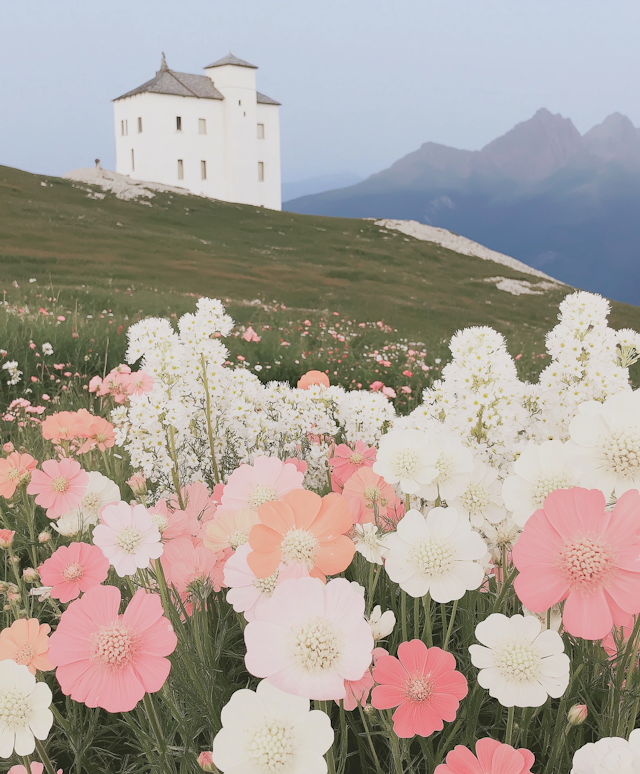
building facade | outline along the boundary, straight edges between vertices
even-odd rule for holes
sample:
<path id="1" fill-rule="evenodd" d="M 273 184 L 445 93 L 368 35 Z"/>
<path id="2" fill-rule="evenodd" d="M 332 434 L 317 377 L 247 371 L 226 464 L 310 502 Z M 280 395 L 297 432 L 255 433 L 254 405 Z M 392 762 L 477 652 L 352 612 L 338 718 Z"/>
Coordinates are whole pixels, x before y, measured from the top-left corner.
<path id="1" fill-rule="evenodd" d="M 279 103 L 256 91 L 256 67 L 230 54 L 205 68 L 205 76 L 182 73 L 169 69 L 163 53 L 161 67 L 152 80 L 114 100 L 116 155 L 116 171 L 135 179 L 183 187 L 196 194 L 227 201 L 261 206 L 281 210 Z"/>

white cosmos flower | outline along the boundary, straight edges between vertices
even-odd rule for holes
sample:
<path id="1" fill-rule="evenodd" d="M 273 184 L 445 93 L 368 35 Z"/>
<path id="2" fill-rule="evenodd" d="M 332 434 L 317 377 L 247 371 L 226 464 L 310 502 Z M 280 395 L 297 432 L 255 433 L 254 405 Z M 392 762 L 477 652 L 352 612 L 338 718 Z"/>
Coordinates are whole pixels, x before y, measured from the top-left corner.
<path id="1" fill-rule="evenodd" d="M 53 722 L 53 714 L 49 708 L 52 702 L 52 692 L 46 683 L 37 681 L 25 665 L 19 665 L 13 660 L 7 659 L 0 662 L 0 757 L 9 758 L 15 750 L 16 754 L 22 756 L 31 755 L 35 748 L 35 738 L 43 741 L 47 738 Z"/>
<path id="2" fill-rule="evenodd" d="M 390 579 L 398 584 L 411 597 L 421 597 L 429 593 L 436 602 L 444 603 L 462 598 L 466 591 L 479 588 L 485 577 L 484 568 L 477 562 L 487 554 L 486 544 L 478 533 L 472 530 L 469 520 L 451 507 L 447 508 L 438 507 L 431 510 L 426 518 L 417 510 L 409 510 L 398 524 L 397 531 L 384 536 L 384 544 L 389 549 L 385 562 L 385 568 Z"/>
<path id="3" fill-rule="evenodd" d="M 588 743 L 575 752 L 572 765 L 571 774 L 637 774 L 640 770 L 640 729 L 636 729 L 630 733 L 629 741 L 619 737 L 609 737 L 603 738 L 594 743 Z"/>
<path id="4" fill-rule="evenodd" d="M 481 460 L 476 460 L 470 477 L 463 491 L 456 496 L 449 504 L 456 508 L 458 512 L 467 516 L 474 527 L 482 527 L 484 520 L 494 524 L 503 520 L 506 514 L 502 496 L 502 484 L 498 479 L 498 472 L 496 468 L 484 464 Z"/>
<path id="5" fill-rule="evenodd" d="M 630 489 L 640 489 L 640 391 L 627 391 L 616 394 L 602 403 L 591 401 L 580 405 L 578 414 L 571 420 L 570 429 L 571 440 L 567 444 L 567 450 L 581 486 L 600 489 L 608 500 L 612 494 L 617 498 Z"/>
<path id="6" fill-rule="evenodd" d="M 440 451 L 433 442 L 433 435 L 414 429 L 405 429 L 388 432 L 380 440 L 376 461 L 373 466 L 374 472 L 381 476 L 391 485 L 398 484 L 404 494 L 417 494 L 437 477 L 439 472 L 436 465 Z"/>
<path id="7" fill-rule="evenodd" d="M 264 680 L 259 683 L 255 692 L 245 689 L 237 690 L 222 710 L 221 716 L 222 728 L 214 738 L 212 756 L 213 763 L 225 774 L 268 774 L 272 772 L 280 772 L 288 774 L 324 774 L 328 771 L 324 755 L 333 743 L 334 735 L 328 715 L 320 710 L 310 710 L 310 699 L 285 693 Z"/>
<path id="8" fill-rule="evenodd" d="M 375 641 L 385 638 L 391 634 L 396 624 L 396 618 L 394 612 L 389 610 L 382 613 L 380 605 L 376 605 L 371 612 L 368 621 L 371 628 L 372 634 Z"/>
<path id="9" fill-rule="evenodd" d="M 474 469 L 473 455 L 469 448 L 465 446 L 459 438 L 449 432 L 434 434 L 432 442 L 438 451 L 435 467 L 437 471 L 437 477 L 421 489 L 420 496 L 428 500 L 435 500 L 439 497 L 449 503 L 464 492 L 468 485 Z"/>
<path id="10" fill-rule="evenodd" d="M 535 616 L 525 617 L 517 615 L 510 618 L 501 614 L 493 614 L 476 626 L 476 637 L 482 644 L 469 646 L 472 664 L 480 669 L 477 682 L 505 707 L 538 707 L 545 703 L 548 696 L 558 698 L 564 694 L 569 682 L 570 660 L 564 652 L 564 644 L 559 634 L 551 629 L 543 630 L 540 622 Z"/>
<path id="11" fill-rule="evenodd" d="M 513 513 L 513 520 L 522 528 L 530 516 L 537 510 L 542 508 L 547 495 L 558 489 L 570 488 L 578 484 L 576 479 L 568 462 L 567 446 L 558 440 L 548 440 L 539 445 L 532 442 L 524 450 L 515 462 L 513 468 L 513 473 L 504 480 L 502 491 L 505 507 Z"/>
<path id="12" fill-rule="evenodd" d="M 89 481 L 87 490 L 80 503 L 79 507 L 68 512 L 60 517 L 53 525 L 56 530 L 64 536 L 74 536 L 84 531 L 90 526 L 98 524 L 100 510 L 106 505 L 120 501 L 120 491 L 117 484 L 97 471 L 90 471 L 88 475 Z"/>
<path id="13" fill-rule="evenodd" d="M 383 565 L 383 560 L 386 553 L 386 548 L 380 536 L 378 528 L 373 524 L 367 523 L 353 525 L 353 539 L 357 550 L 368 562 Z"/>

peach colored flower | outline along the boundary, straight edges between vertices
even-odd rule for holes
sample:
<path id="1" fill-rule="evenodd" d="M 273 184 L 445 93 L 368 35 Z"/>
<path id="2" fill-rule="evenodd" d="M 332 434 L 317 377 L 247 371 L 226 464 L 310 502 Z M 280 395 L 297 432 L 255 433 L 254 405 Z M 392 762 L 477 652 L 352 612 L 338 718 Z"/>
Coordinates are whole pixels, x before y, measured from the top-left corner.
<path id="1" fill-rule="evenodd" d="M 14 451 L 8 455 L 8 457 L 0 460 L 0 495 L 8 499 L 12 497 L 17 487 L 29 482 L 31 478 L 31 473 L 37 466 L 37 462 L 30 454 L 22 454 Z"/>
<path id="2" fill-rule="evenodd" d="M 191 520 L 189 516 L 184 510 L 169 508 L 164 498 L 158 501 L 154 506 L 149 508 L 148 513 L 160 532 L 162 541 L 165 542 L 183 537 L 190 537 L 192 532 L 191 526 Z"/>
<path id="3" fill-rule="evenodd" d="M 194 581 L 200 579 L 213 579 L 214 569 L 219 556 L 203 546 L 195 547 L 190 539 L 183 537 L 174 540 L 167 544 L 160 560 L 167 583 L 174 586 L 178 592 L 182 594 L 186 593 L 190 584 Z"/>
<path id="4" fill-rule="evenodd" d="M 214 518 L 206 523 L 203 535 L 203 540 L 205 547 L 215 552 L 223 550 L 230 547 L 234 550 L 249 540 L 249 535 L 252 527 L 259 522 L 258 514 L 254 511 L 247 509 L 242 509 L 235 511 L 225 511 L 221 509 L 216 514 Z"/>
<path id="5" fill-rule="evenodd" d="M 376 457 L 376 448 L 367 446 L 363 441 L 357 440 L 354 450 L 345 444 L 340 444 L 335 447 L 334 455 L 329 461 L 329 465 L 331 469 L 331 475 L 333 491 L 340 491 L 348 479 L 363 467 L 370 467 L 374 464 Z"/>
<path id="6" fill-rule="evenodd" d="M 42 463 L 42 470 L 34 470 L 26 492 L 31 495 L 36 495 L 36 503 L 46 509 L 47 518 L 54 519 L 78 507 L 87 490 L 89 482 L 88 474 L 83 470 L 77 461 L 63 458 L 59 461 L 49 460 Z"/>
<path id="7" fill-rule="evenodd" d="M 325 580 L 325 575 L 332 575 L 342 572 L 349 566 L 355 552 L 355 545 L 344 533 L 351 529 L 352 523 L 351 513 L 346 499 L 334 493 L 322 497 L 310 491 L 299 489 L 290 492 L 280 501 L 266 502 L 257 509 L 260 522 L 252 527 L 248 541 L 252 549 L 247 559 L 249 566 L 258 578 L 266 578 L 274 573 L 281 561 L 287 565 L 299 562 L 304 563 L 312 576 Z"/>
<path id="8" fill-rule="evenodd" d="M 205 484 L 201 482 L 194 482 L 181 489 L 181 495 L 184 506 L 184 511 L 187 515 L 191 536 L 199 536 L 205 524 L 214 517 L 218 503 L 215 493 L 211 495 Z M 169 507 L 176 510 L 180 509 L 179 500 L 175 494 L 169 499 Z"/>
<path id="9" fill-rule="evenodd" d="M 295 489 L 301 489 L 304 476 L 292 463 L 284 463 L 276 457 L 258 456 L 252 465 L 243 464 L 230 475 L 221 498 L 221 505 L 226 510 L 235 510 L 245 508 L 257 510 L 258 506 L 266 502 L 280 500 L 289 492 Z"/>
<path id="10" fill-rule="evenodd" d="M 446 756 L 446 764 L 441 764 L 436 767 L 434 774 L 531 774 L 531 767 L 534 762 L 534 755 L 526 748 L 517 749 L 490 738 L 484 738 L 476 742 L 476 756 L 467 748 L 459 744 Z"/>
<path id="11" fill-rule="evenodd" d="M 397 498 L 394 488 L 386 482 L 384 478 L 373 472 L 371 467 L 362 467 L 347 480 L 344 486 L 343 494 L 348 500 L 356 498 L 361 501 L 366 510 L 366 517 L 361 522 L 377 523 L 374 514 L 384 518 L 389 512 L 392 516 L 396 512 Z"/>
<path id="12" fill-rule="evenodd" d="M 29 619 L 18 619 L 10 627 L 3 629 L 0 633 L 0 660 L 11 659 L 19 665 L 25 665 L 31 673 L 35 674 L 36 670 L 47 671 L 54 669 L 47 656 L 49 648 L 49 640 L 48 635 L 51 630 L 49 624 L 42 624 L 35 618 Z"/>
<path id="13" fill-rule="evenodd" d="M 307 389 L 314 385 L 320 385 L 326 387 L 330 386 L 329 378 L 325 373 L 315 370 L 310 370 L 303 375 L 298 381 L 297 386 L 300 389 Z"/>
<path id="14" fill-rule="evenodd" d="M 115 433 L 114 426 L 103 417 L 93 416 L 88 424 L 84 426 L 77 436 L 86 440 L 79 450 L 81 454 L 97 447 L 101 451 L 115 446 Z"/>
<path id="15" fill-rule="evenodd" d="M 43 438 L 50 440 L 57 445 L 64 441 L 69 441 L 75 438 L 80 424 L 78 420 L 77 412 L 63 411 L 51 415 L 44 420 L 41 427 Z"/>

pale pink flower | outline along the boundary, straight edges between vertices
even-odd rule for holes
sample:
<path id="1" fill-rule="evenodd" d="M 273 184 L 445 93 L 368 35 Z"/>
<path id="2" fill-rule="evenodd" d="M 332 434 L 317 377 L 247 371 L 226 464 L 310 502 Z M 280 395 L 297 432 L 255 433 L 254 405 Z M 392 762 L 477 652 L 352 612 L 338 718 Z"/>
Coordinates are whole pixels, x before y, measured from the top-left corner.
<path id="1" fill-rule="evenodd" d="M 212 551 L 220 551 L 230 547 L 235 550 L 240 546 L 248 542 L 250 531 L 253 525 L 259 523 L 259 517 L 255 511 L 244 509 L 233 511 L 226 511 L 219 509 L 214 518 L 207 522 L 202 534 L 204 545 Z"/>
<path id="2" fill-rule="evenodd" d="M 247 556 L 251 551 L 249 544 L 243 544 L 238 547 L 234 554 L 229 557 L 224 567 L 224 584 L 229 587 L 226 597 L 228 603 L 232 605 L 235 611 L 243 613 L 247 621 L 253 621 L 256 616 L 256 610 L 260 608 L 265 601 L 271 598 L 276 587 L 284 581 L 301 577 L 308 577 L 309 573 L 304 563 L 298 563 L 287 566 L 282 562 L 273 574 L 263 579 L 258 579 L 249 566 L 247 560 Z"/>
<path id="3" fill-rule="evenodd" d="M 194 482 L 181 489 L 181 495 L 184 506 L 184 511 L 187 515 L 192 536 L 199 536 L 204 524 L 214 518 L 218 503 L 215 492 L 212 496 L 204 483 L 199 482 Z M 179 500 L 175 494 L 170 497 L 169 504 L 170 507 L 176 509 L 180 508 Z"/>
<path id="4" fill-rule="evenodd" d="M 284 463 L 276 457 L 258 456 L 252 465 L 243 464 L 231 474 L 224 490 L 221 503 L 225 510 L 256 509 L 265 502 L 280 500 L 288 493 L 295 489 L 302 489 L 304 475 L 291 463 Z"/>
<path id="5" fill-rule="evenodd" d="M 190 537 L 192 533 L 192 520 L 186 512 L 181 510 L 169 508 L 164 498 L 158 501 L 153 507 L 147 508 L 152 520 L 157 526 L 160 532 L 163 542 L 165 542 L 182 537 Z"/>
<path id="6" fill-rule="evenodd" d="M 71 603 L 62 615 L 56 630 L 50 638 L 49 659 L 57 668 L 56 677 L 64 694 L 91 707 L 100 707 L 110 712 L 127 712 L 132 710 L 145 694 L 159 691 L 165 683 L 171 666 L 167 656 L 175 650 L 177 639 L 170 622 L 164 616 L 160 597 L 140 589 L 134 595 L 123 614 L 119 615 L 121 592 L 116 586 L 102 585 L 90 589 L 79 599 Z"/>
<path id="7" fill-rule="evenodd" d="M 370 692 L 374 685 L 374 681 L 370 669 L 367 668 L 362 677 L 356 681 L 345 680 L 345 687 L 346 695 L 343 701 L 343 706 L 345 710 L 350 711 L 355 710 L 358 705 L 364 707 L 367 701 Z"/>
<path id="8" fill-rule="evenodd" d="M 42 470 L 32 470 L 32 477 L 27 489 L 28 494 L 36 496 L 36 503 L 46 509 L 47 518 L 54 519 L 78 507 L 87 490 L 89 482 L 88 474 L 84 471 L 76 460 L 63 458 L 59 461 L 53 460 L 48 460 L 42 463 Z"/>
<path id="9" fill-rule="evenodd" d="M 256 619 L 248 624 L 244 632 L 247 649 L 245 660 L 248 671 L 255 676 L 266 678 L 271 684 L 291 694 L 321 700 L 344 699 L 346 695 L 345 680 L 359 681 L 371 662 L 374 643 L 370 628 L 364 617 L 364 599 L 344 577 L 331 580 L 325 585 L 317 578 L 303 578 L 288 580 L 277 586 L 272 597 L 256 610 Z M 318 640 L 323 644 L 318 649 Z"/>
<path id="10" fill-rule="evenodd" d="M 101 522 L 93 529 L 93 541 L 109 560 L 119 576 L 133 575 L 137 569 L 149 568 L 150 560 L 159 558 L 163 552 L 160 532 L 147 510 L 141 505 L 132 506 L 122 501 L 104 507 L 100 515 Z"/>
<path id="11" fill-rule="evenodd" d="M 182 537 L 174 540 L 167 544 L 161 558 L 162 567 L 167 583 L 174 586 L 178 592 L 182 594 L 186 593 L 190 584 L 197 580 L 212 580 L 214 575 L 214 569 L 218 559 L 218 555 L 203 546 L 195 547 L 189 538 Z"/>

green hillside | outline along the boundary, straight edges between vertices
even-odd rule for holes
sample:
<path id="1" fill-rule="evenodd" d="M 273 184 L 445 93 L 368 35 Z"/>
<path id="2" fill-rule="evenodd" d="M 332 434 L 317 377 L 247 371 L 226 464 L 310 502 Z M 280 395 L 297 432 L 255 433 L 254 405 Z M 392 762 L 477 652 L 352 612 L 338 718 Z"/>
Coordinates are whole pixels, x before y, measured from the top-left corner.
<path id="1" fill-rule="evenodd" d="M 511 337 L 536 337 L 553 326 L 564 289 L 539 295 L 512 296 L 483 280 L 497 275 L 536 282 L 536 278 L 490 262 L 457 254 L 438 246 L 382 230 L 370 221 L 300 215 L 214 201 L 187 195 L 157 193 L 148 205 L 139 201 L 123 201 L 108 193 L 101 199 L 90 198 L 87 186 L 60 179 L 29 174 L 12 168 L 0 167 L 0 288 L 38 276 L 39 282 L 50 279 L 57 288 L 79 288 L 82 284 L 107 293 L 133 285 L 163 292 L 194 293 L 233 299 L 236 303 L 257 298 L 268 301 L 275 299 L 299 310 L 333 310 L 365 320 L 383 319 L 405 335 L 420 338 L 448 338 L 457 328 L 477 324 L 491 325 Z M 613 326 L 640 328 L 640 308 L 614 303 Z"/>

